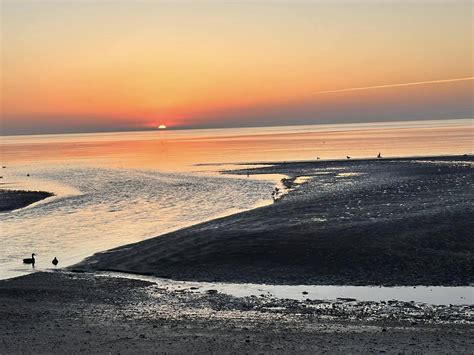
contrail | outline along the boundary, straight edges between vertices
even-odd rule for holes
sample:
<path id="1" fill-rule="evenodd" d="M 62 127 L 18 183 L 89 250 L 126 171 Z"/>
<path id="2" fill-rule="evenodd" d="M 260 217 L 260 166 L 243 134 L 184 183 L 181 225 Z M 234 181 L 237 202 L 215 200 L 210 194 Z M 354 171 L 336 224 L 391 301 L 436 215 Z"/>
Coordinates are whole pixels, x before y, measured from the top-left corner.
<path id="1" fill-rule="evenodd" d="M 451 82 L 466 81 L 473 80 L 474 77 L 467 77 L 463 78 L 447 79 L 427 81 L 415 82 L 406 83 L 392 84 L 372 86 L 341 89 L 322 91 L 317 92 L 314 94 L 321 94 L 332 93 L 343 92 L 354 91 L 367 90 L 385 88 L 399 87 L 410 86 L 430 84 L 437 83 L 446 83 Z"/>

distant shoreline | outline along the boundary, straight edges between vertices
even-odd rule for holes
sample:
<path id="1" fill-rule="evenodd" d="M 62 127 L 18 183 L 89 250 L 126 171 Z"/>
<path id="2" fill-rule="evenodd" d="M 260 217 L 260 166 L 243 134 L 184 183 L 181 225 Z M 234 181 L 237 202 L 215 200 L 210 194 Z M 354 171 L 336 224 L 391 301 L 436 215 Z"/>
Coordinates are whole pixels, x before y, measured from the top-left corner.
<path id="1" fill-rule="evenodd" d="M 207 222 L 154 238 L 95 254 L 69 269 L 80 271 L 119 271 L 181 280 L 286 284 L 362 285 L 432 285 L 457 286 L 473 284 L 474 241 L 470 233 L 474 228 L 474 221 L 472 177 L 474 157 L 470 155 L 383 159 L 289 162 L 274 163 L 270 166 L 229 171 L 230 174 L 282 174 L 292 177 L 309 176 L 311 180 L 297 187 L 288 197 L 274 204 Z M 465 164 L 453 163 L 464 160 Z"/>
<path id="2" fill-rule="evenodd" d="M 22 208 L 26 207 L 34 203 L 50 197 L 54 196 L 54 194 L 49 192 L 41 191 L 32 191 L 16 190 L 0 189 L 0 212 L 8 212 Z"/>
<path id="3" fill-rule="evenodd" d="M 472 160 L 474 157 L 474 153 L 468 153 L 460 155 L 458 154 L 446 155 L 426 155 L 394 156 L 395 157 L 389 156 L 388 157 L 382 156 L 381 158 L 373 157 L 351 157 L 350 161 L 364 162 L 385 161 L 396 161 L 417 160 L 415 161 L 424 160 L 430 160 L 434 159 L 439 160 L 452 160 L 453 158 L 466 159 Z M 215 166 L 228 165 L 243 166 L 266 165 L 277 165 L 279 166 L 289 164 L 312 163 L 341 163 L 348 162 L 347 158 L 339 158 L 335 159 L 322 159 L 300 160 L 276 161 L 241 162 L 211 163 L 205 163 L 195 164 L 195 166 Z M 239 169 L 237 170 L 224 170 L 220 173 L 237 173 L 240 171 L 244 172 L 245 169 Z"/>

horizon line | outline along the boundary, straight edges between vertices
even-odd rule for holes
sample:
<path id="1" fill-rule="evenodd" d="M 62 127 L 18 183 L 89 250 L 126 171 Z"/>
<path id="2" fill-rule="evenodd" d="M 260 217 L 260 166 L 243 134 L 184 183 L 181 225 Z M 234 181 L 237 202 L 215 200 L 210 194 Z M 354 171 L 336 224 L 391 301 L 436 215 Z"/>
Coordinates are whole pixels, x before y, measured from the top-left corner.
<path id="1" fill-rule="evenodd" d="M 256 128 L 285 127 L 312 126 L 327 125 L 348 125 L 371 124 L 379 124 L 402 123 L 415 122 L 438 121 L 454 121 L 473 120 L 474 117 L 452 118 L 440 118 L 418 119 L 404 119 L 385 121 L 369 121 L 345 122 L 327 123 L 329 122 L 296 124 L 252 126 L 210 126 L 181 126 L 169 127 L 164 130 L 159 130 L 155 128 L 143 127 L 131 127 L 123 129 L 101 130 L 93 130 L 61 132 L 26 133 L 20 133 L 0 134 L 0 137 L 29 136 L 54 135 L 92 134 L 124 133 L 145 132 L 162 132 L 171 131 L 194 130 L 234 129 L 245 128 L 251 129 Z"/>

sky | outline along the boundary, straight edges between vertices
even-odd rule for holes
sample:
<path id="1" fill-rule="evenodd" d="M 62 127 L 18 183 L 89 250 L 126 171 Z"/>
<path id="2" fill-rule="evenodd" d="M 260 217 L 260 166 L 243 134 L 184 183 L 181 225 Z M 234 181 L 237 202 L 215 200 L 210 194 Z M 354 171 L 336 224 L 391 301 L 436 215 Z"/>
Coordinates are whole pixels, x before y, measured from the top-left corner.
<path id="1" fill-rule="evenodd" d="M 473 118 L 473 1 L 346 0 L 320 1 L 243 1 L 73 0 L 68 1 L 16 0 L 1 0 L 1 22 L 0 120 L 1 135 L 153 129 L 162 124 L 172 128 L 196 128 L 262 126 L 437 119 Z"/>

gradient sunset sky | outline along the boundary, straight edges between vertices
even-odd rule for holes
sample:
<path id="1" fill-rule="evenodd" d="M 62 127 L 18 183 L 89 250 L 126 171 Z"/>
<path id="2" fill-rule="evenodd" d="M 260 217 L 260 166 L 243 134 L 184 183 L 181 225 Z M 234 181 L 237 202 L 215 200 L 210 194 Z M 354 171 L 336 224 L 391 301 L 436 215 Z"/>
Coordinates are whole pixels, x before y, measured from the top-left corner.
<path id="1" fill-rule="evenodd" d="M 177 128 L 258 126 L 327 123 L 469 118 L 473 117 L 473 1 L 218 1 L 91 1 L 1 0 L 1 134 L 14 134 L 130 130 L 154 128 L 161 124 Z"/>

